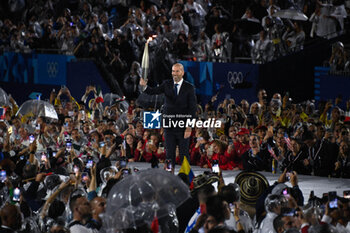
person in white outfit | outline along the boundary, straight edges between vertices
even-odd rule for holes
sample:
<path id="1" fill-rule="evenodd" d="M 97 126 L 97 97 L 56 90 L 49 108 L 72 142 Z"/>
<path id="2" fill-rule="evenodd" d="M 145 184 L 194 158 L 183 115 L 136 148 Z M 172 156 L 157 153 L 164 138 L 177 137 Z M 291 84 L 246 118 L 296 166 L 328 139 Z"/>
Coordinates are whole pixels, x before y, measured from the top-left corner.
<path id="1" fill-rule="evenodd" d="M 285 203 L 287 202 L 284 196 L 282 195 L 271 194 L 266 197 L 265 202 L 265 208 L 267 213 L 265 217 L 258 228 L 259 229 L 256 229 L 254 233 L 276 233 L 273 226 L 273 221 L 281 212 L 281 210 Z"/>
<path id="2" fill-rule="evenodd" d="M 242 225 L 244 232 L 253 232 L 253 224 L 251 219 L 248 213 L 242 209 L 236 208 L 234 207 L 239 207 L 240 201 L 240 189 L 238 184 L 236 183 L 231 183 L 221 188 L 219 195 L 221 195 L 229 205 L 231 210 L 230 219 L 226 220 L 225 223 L 228 226 L 233 229 L 237 232 L 239 231 L 237 228 L 237 223 L 238 223 L 234 217 L 236 213 L 236 211 L 238 211 L 239 221 Z"/>

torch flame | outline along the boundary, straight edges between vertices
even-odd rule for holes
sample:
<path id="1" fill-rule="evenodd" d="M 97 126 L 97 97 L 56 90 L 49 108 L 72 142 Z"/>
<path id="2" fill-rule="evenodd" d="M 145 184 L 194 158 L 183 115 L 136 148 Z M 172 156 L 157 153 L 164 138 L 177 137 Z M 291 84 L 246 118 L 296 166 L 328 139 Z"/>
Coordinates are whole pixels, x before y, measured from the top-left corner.
<path id="1" fill-rule="evenodd" d="M 158 35 L 153 35 L 148 38 L 146 43 L 148 43 L 155 39 L 157 36 Z"/>

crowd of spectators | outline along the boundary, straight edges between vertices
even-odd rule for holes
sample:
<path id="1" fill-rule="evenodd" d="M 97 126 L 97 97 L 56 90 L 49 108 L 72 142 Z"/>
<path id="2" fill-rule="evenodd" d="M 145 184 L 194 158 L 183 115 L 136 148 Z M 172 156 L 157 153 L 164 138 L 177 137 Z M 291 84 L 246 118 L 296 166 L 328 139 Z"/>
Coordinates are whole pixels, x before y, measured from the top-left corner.
<path id="1" fill-rule="evenodd" d="M 225 1 L 213 0 L 178 0 L 170 1 L 148 0 L 136 1 L 132 0 L 124 1 L 119 0 L 111 1 L 60 1 L 56 0 L 40 1 L 13 0 L 1 2 L 0 29 L 0 47 L 4 50 L 26 51 L 39 50 L 71 54 L 79 58 L 94 58 L 102 62 L 111 71 L 119 72 L 115 77 L 121 80 L 130 69 L 133 61 L 140 61 L 145 42 L 150 35 L 157 35 L 156 39 L 151 43 L 151 51 L 155 54 L 166 54 L 165 59 L 156 60 L 152 61 L 156 67 L 164 61 L 183 60 L 210 61 L 224 62 L 233 61 L 239 57 L 252 57 L 253 63 L 265 63 L 292 52 L 301 50 L 305 40 L 312 38 L 330 38 L 344 33 L 347 23 L 347 12 L 349 8 L 349 1 L 337 0 L 324 2 L 313 0 L 302 1 L 274 0 Z M 310 21 L 301 21 L 273 16 L 277 11 L 292 8 L 309 17 Z"/>
<path id="2" fill-rule="evenodd" d="M 52 91 L 50 99 L 58 115 L 58 120 L 51 120 L 43 116 L 35 117 L 31 114 L 15 115 L 19 107 L 12 98 L 1 123 L 1 176 L 3 180 L 1 184 L 1 200 L 3 204 L 15 195 L 15 188 L 19 186 L 20 194 L 21 211 L 25 218 L 33 217 L 33 213 L 40 212 L 41 230 L 47 233 L 52 223 L 69 226 L 72 232 L 81 232 L 76 230 L 76 223 L 85 225 L 85 215 L 80 211 L 87 211 L 87 216 L 93 216 L 93 222 L 88 227 L 98 229 L 102 226 L 99 214 L 104 209 L 98 207 L 106 203 L 104 199 L 113 185 L 121 178 L 122 171 L 118 172 L 110 181 L 103 179 L 100 173 L 110 166 L 120 167 L 122 163 L 145 162 L 154 167 L 161 166 L 167 156 L 163 141 L 163 129 L 157 130 L 143 129 L 142 108 L 130 100 L 127 106 L 121 102 L 126 100 L 119 99 L 109 105 L 103 105 L 101 95 L 94 86 L 88 86 L 84 95 L 80 100 L 73 98 L 67 88 L 63 87 L 58 92 Z M 334 102 L 320 102 L 317 108 L 312 101 L 299 104 L 292 103 L 288 93 L 282 97 L 276 92 L 269 101 L 266 90 L 259 90 L 258 101 L 253 103 L 242 100 L 238 103 L 233 99 L 227 99 L 218 103 L 215 96 L 203 108 L 198 105 L 198 118 L 205 119 L 214 118 L 222 122 L 221 128 L 193 128 L 190 150 L 188 156 L 189 164 L 211 169 L 217 163 L 221 170 L 262 171 L 280 173 L 285 177 L 298 174 L 329 177 L 350 178 L 349 115 L 350 101 L 346 101 L 346 109 L 340 109 L 341 99 L 337 98 Z M 91 201 L 92 213 L 88 199 L 70 200 L 70 210 L 64 208 L 74 187 L 86 192 Z M 5 225 L 11 228 L 20 227 L 18 222 L 9 221 L 8 214 L 1 212 L 2 224 L 10 222 L 15 225 Z M 7 205 L 1 210 L 15 215 L 19 209 Z M 338 214 L 331 223 L 335 226 L 339 220 Z M 342 224 L 346 224 L 348 220 L 344 216 Z M 181 164 L 178 155 L 175 163 Z M 54 200 L 61 191 L 60 199 Z M 345 209 L 349 204 L 341 204 Z M 68 213 L 63 219 L 58 217 Z M 49 193 L 54 193 L 52 197 L 48 198 Z M 276 216 L 282 213 L 278 209 Z"/>

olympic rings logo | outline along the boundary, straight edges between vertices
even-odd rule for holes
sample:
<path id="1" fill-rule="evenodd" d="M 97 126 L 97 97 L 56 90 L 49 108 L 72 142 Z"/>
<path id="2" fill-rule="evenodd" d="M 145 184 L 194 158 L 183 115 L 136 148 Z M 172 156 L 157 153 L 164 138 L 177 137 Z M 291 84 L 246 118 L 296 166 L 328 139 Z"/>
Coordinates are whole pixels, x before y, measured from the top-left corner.
<path id="1" fill-rule="evenodd" d="M 229 71 L 227 74 L 227 80 L 230 85 L 231 89 L 235 89 L 235 84 L 240 83 L 244 82 L 243 81 L 243 76 L 242 72 L 235 72 Z"/>
<path id="2" fill-rule="evenodd" d="M 58 62 L 47 62 L 47 72 L 49 77 L 52 78 L 56 77 L 58 73 Z"/>

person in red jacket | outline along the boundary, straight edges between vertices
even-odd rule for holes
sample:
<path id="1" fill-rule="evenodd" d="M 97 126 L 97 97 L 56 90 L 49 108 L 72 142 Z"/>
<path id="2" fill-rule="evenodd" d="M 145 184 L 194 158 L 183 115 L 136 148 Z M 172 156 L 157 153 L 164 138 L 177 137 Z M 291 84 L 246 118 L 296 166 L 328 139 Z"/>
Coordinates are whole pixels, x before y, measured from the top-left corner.
<path id="1" fill-rule="evenodd" d="M 160 142 L 160 136 L 158 133 L 154 132 L 152 132 L 144 147 L 143 153 L 141 153 L 142 158 L 137 158 L 140 160 L 138 161 L 143 161 L 150 162 L 153 157 L 155 157 L 155 158 L 159 160 L 157 161 L 164 162 L 165 158 L 165 152 L 164 147 Z"/>
<path id="2" fill-rule="evenodd" d="M 242 156 L 244 153 L 250 149 L 249 142 L 249 138 L 250 132 L 248 129 L 242 128 L 239 131 L 236 136 L 238 139 L 239 140 L 235 143 L 234 144 L 234 149 L 230 154 L 230 162 L 233 169 L 238 168 L 242 170 L 243 169 Z"/>
<path id="3" fill-rule="evenodd" d="M 191 151 L 190 156 L 190 164 L 200 166 L 201 162 L 201 158 L 206 149 L 205 150 L 205 145 L 208 144 L 210 137 L 207 130 L 205 129 L 200 129 L 196 135 L 196 142 Z"/>
<path id="4" fill-rule="evenodd" d="M 143 133 L 142 139 L 138 142 L 134 159 L 134 161 L 138 162 L 142 161 L 146 161 L 143 155 L 145 151 L 146 145 L 149 140 L 150 136 L 150 132 L 149 130 L 145 130 Z"/>
<path id="5" fill-rule="evenodd" d="M 212 149 L 209 148 L 209 153 L 207 154 L 211 154 L 212 152 L 212 156 L 207 156 L 211 158 L 207 161 L 210 163 L 208 165 L 210 168 L 214 161 L 218 161 L 219 166 L 221 170 L 227 170 L 232 169 L 232 167 L 229 162 L 229 156 L 226 150 L 228 145 L 220 140 L 215 139 L 212 143 L 211 146 Z"/>
<path id="6" fill-rule="evenodd" d="M 123 144 L 123 148 L 122 153 L 124 157 L 125 155 L 128 160 L 128 162 L 133 162 L 135 161 L 135 157 L 139 156 L 135 154 L 139 153 L 139 151 L 137 151 L 137 141 L 135 137 L 131 134 L 129 133 L 125 135 L 125 138 Z"/>

